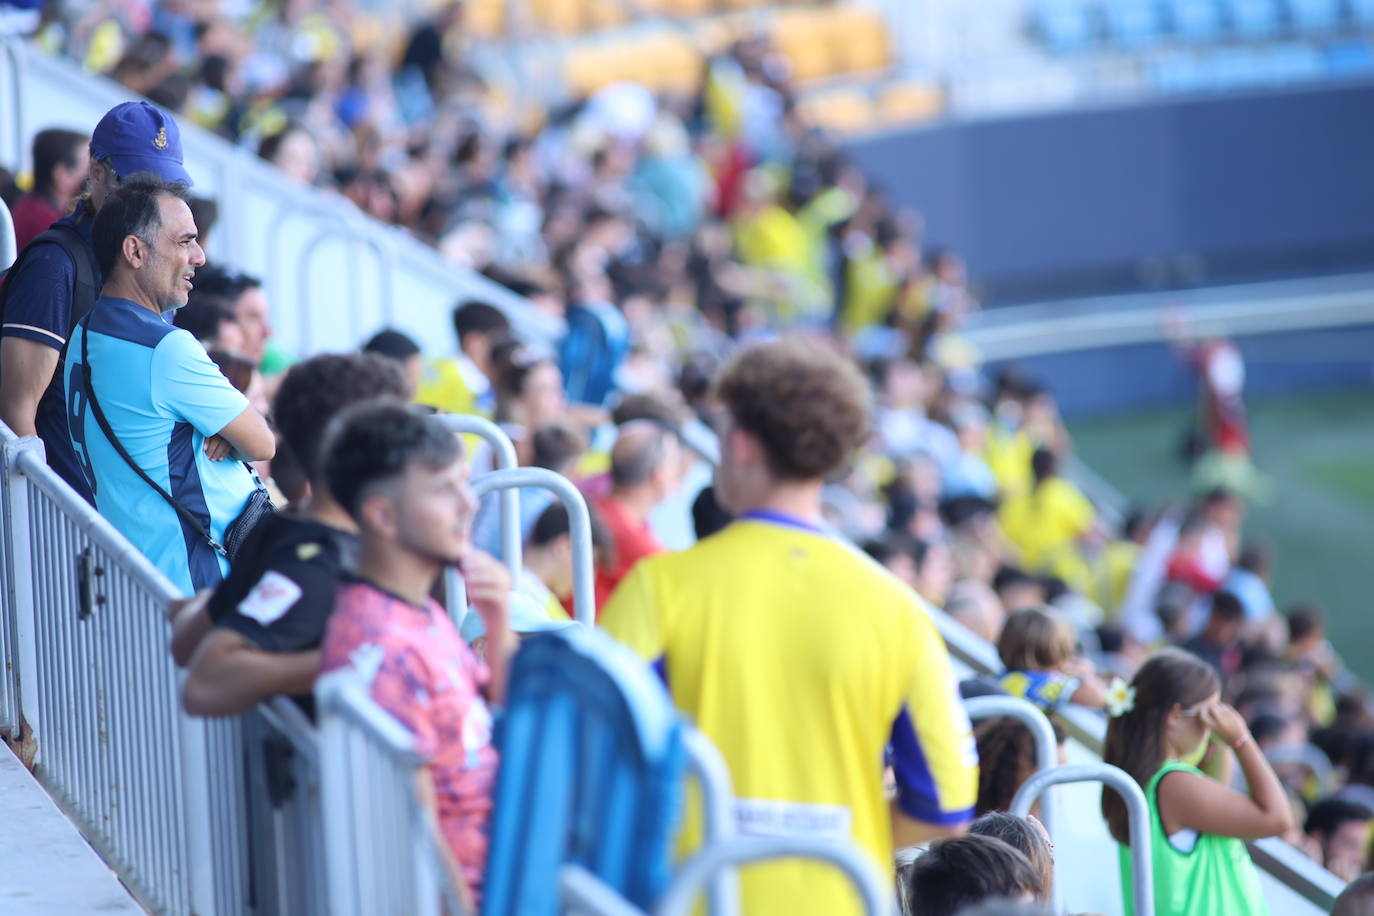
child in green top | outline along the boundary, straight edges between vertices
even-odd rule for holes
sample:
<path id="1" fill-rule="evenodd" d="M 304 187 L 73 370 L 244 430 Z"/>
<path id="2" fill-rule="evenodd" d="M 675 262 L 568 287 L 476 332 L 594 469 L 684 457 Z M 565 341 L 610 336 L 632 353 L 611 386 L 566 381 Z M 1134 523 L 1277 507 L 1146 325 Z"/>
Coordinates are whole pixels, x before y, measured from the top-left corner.
<path id="1" fill-rule="evenodd" d="M 1181 649 L 1166 649 L 1151 657 L 1139 670 L 1129 688 L 1108 692 L 1111 715 L 1102 759 L 1128 772 L 1144 788 L 1151 815 L 1151 843 L 1157 914 L 1172 916 L 1262 916 L 1267 912 L 1256 871 L 1243 841 L 1279 835 L 1291 828 L 1291 814 L 1283 788 L 1252 737 L 1242 716 L 1221 701 L 1218 675 L 1208 664 Z M 1115 792 L 1103 791 L 1102 810 L 1113 836 L 1121 843 L 1121 863 L 1126 914 L 1132 916 L 1128 843 L 1128 812 Z M 1229 789 L 1231 767 L 1238 759 L 1251 792 L 1247 795 Z"/>

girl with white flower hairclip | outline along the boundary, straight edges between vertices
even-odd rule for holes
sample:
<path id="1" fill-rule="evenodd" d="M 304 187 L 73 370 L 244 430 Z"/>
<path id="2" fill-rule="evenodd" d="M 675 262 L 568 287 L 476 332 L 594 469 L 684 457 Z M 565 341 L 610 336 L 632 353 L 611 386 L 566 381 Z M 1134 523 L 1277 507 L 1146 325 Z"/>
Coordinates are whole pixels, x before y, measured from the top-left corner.
<path id="1" fill-rule="evenodd" d="M 1221 702 L 1219 677 L 1211 666 L 1182 649 L 1165 649 L 1146 662 L 1129 685 L 1115 680 L 1107 690 L 1106 707 L 1111 716 L 1102 759 L 1128 772 L 1144 789 L 1150 810 L 1151 839 L 1157 912 L 1178 916 L 1253 916 L 1267 913 L 1257 874 L 1243 841 L 1279 835 L 1291 828 L 1291 814 L 1285 791 L 1250 734 L 1244 719 L 1231 707 Z M 1120 861 L 1126 910 L 1130 914 L 1129 818 L 1124 802 L 1112 791 L 1103 791 L 1102 810 L 1113 836 L 1122 844 Z M 1250 791 L 1248 795 L 1229 788 L 1232 765 L 1238 760 Z"/>

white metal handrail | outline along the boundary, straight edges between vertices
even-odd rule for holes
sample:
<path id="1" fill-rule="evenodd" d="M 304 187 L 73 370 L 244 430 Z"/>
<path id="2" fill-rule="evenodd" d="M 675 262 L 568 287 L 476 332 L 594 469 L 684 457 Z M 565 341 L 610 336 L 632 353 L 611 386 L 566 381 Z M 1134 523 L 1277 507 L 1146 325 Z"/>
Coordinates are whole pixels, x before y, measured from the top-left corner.
<path id="1" fill-rule="evenodd" d="M 367 916 L 383 912 L 439 916 L 444 899 L 454 899 L 436 847 L 437 829 L 417 794 L 417 780 L 426 761 L 416 750 L 410 732 L 374 702 L 357 671 L 342 668 L 320 677 L 315 688 L 323 753 L 323 801 L 329 893 L 332 914 L 339 916 Z"/>
<path id="2" fill-rule="evenodd" d="M 481 416 L 444 414 L 440 416 L 441 421 L 454 433 L 477 436 L 486 442 L 492 451 L 494 468 L 498 470 L 513 470 L 520 466 L 517 453 L 512 439 L 497 424 Z M 498 495 L 500 515 L 500 539 L 502 558 L 513 576 L 519 576 L 522 568 L 522 533 L 520 529 L 520 509 L 518 489 L 506 488 Z"/>
<path id="3" fill-rule="evenodd" d="M 1009 696 L 985 696 L 968 699 L 964 705 L 970 719 L 974 721 L 997 717 L 1011 718 L 1025 726 L 1033 737 L 1036 753 L 1036 772 L 1045 772 L 1058 766 L 1058 744 L 1051 722 L 1040 709 L 1022 698 Z M 1058 824 L 1056 793 L 1046 792 L 1040 802 L 1040 820 L 1052 837 Z M 1063 911 L 1060 896 L 1060 882 L 1057 877 L 1054 883 L 1052 905 L 1056 911 Z M 1061 871 L 1056 862 L 1056 872 Z"/>
<path id="4" fill-rule="evenodd" d="M 363 292 L 359 276 L 359 263 L 352 255 L 353 246 L 360 243 L 372 251 L 376 261 L 379 300 L 381 304 L 383 324 L 390 326 L 394 319 L 394 286 L 392 274 L 395 261 L 384 238 L 375 234 L 359 233 L 346 222 L 322 224 L 304 246 L 297 262 L 297 288 L 296 307 L 308 312 L 312 289 L 312 275 L 311 266 L 321 246 L 330 239 L 342 239 L 349 245 L 350 255 L 346 260 L 349 277 L 349 291 L 350 313 L 354 326 L 363 327 L 361 311 Z M 308 321 L 303 325 L 302 348 L 308 352 L 312 350 Z"/>
<path id="5" fill-rule="evenodd" d="M 16 261 L 18 254 L 17 243 L 12 215 L 8 207 L 3 200 L 0 200 L 0 272 L 7 269 Z"/>
<path id="6" fill-rule="evenodd" d="M 590 627 L 595 625 L 596 607 L 594 585 L 595 570 L 590 515 L 585 499 L 575 485 L 565 477 L 547 469 L 526 467 L 507 470 L 491 471 L 472 480 L 472 489 L 479 499 L 489 492 L 500 490 L 514 492 L 519 488 L 537 488 L 549 490 L 560 500 L 568 511 L 573 559 L 573 592 L 574 618 L 580 623 Z"/>
<path id="7" fill-rule="evenodd" d="M 246 800 L 238 721 L 193 719 L 180 710 L 177 673 L 166 651 L 167 625 L 163 610 L 176 591 L 164 576 L 47 466 L 39 440 L 14 438 L 6 429 L 3 446 L 7 596 L 15 634 L 20 713 L 36 738 L 35 776 L 64 806 L 90 843 L 118 869 L 121 879 L 149 909 L 176 913 L 237 914 L 247 908 Z"/>
<path id="8" fill-rule="evenodd" d="M 736 834 L 733 785 L 728 768 L 715 745 L 702 732 L 688 725 L 684 730 L 684 746 L 687 756 L 688 773 L 697 781 L 702 794 L 703 822 L 703 847 L 726 841 Z M 708 912 L 715 916 L 727 916 L 737 909 L 738 891 L 738 877 L 734 868 L 721 868 L 712 881 L 708 894 Z"/>
<path id="9" fill-rule="evenodd" d="M 668 890 L 654 909 L 655 916 L 687 916 L 704 887 L 722 870 L 767 860 L 786 858 L 806 858 L 828 863 L 848 877 L 858 892 L 868 916 L 891 916 L 894 912 L 894 895 L 871 862 L 851 844 L 800 837 L 737 837 L 711 845 L 689 859 L 678 872 Z"/>
<path id="10" fill-rule="evenodd" d="M 1129 774 L 1117 767 L 1103 763 L 1085 765 L 1063 766 L 1035 774 L 1018 790 L 1009 812 L 1022 818 L 1028 815 L 1037 798 L 1052 786 L 1085 782 L 1099 782 L 1117 792 L 1126 804 L 1129 814 L 1130 855 L 1133 875 L 1132 887 L 1135 916 L 1154 916 L 1154 887 L 1151 848 L 1151 815 L 1143 790 Z"/>

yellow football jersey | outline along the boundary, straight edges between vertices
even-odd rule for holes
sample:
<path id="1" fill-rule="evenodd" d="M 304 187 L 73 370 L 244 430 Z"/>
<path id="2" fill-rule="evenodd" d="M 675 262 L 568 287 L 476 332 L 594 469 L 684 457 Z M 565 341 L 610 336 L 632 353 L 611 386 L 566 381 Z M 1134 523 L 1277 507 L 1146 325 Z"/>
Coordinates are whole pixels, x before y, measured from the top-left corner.
<path id="1" fill-rule="evenodd" d="M 730 768 L 737 797 L 738 828 L 747 835 L 783 834 L 848 839 L 868 854 L 882 875 L 893 876 L 890 814 L 883 788 L 884 758 L 890 745 L 902 810 L 922 822 L 951 825 L 971 818 L 977 790 L 976 751 L 943 641 L 913 592 L 864 555 L 798 520 L 756 513 L 682 553 L 658 555 L 640 562 L 613 595 L 601 618 L 602 627 L 660 670 L 678 707 L 714 742 Z M 815 863 L 790 861 L 746 868 L 742 873 L 743 913 L 797 915 L 858 913 L 858 898 L 831 869 Z M 686 846 L 700 845 L 698 805 L 687 804 Z"/>

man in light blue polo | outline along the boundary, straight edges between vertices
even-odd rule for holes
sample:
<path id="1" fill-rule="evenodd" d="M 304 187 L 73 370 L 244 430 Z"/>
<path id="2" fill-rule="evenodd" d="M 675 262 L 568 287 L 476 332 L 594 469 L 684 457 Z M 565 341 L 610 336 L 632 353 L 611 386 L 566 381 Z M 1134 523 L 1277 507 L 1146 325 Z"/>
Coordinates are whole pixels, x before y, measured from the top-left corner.
<path id="1" fill-rule="evenodd" d="M 205 263 L 183 186 L 146 173 L 125 177 L 107 197 L 92 227 L 93 249 L 106 284 L 91 314 L 77 326 L 68 345 L 65 378 L 72 445 L 93 492 L 97 509 L 186 594 L 217 584 L 229 570 L 226 558 L 210 543 L 224 544 L 226 530 L 243 511 L 257 484 L 244 462 L 272 458 L 276 440 L 265 421 L 221 373 L 192 335 L 170 323 L 169 312 L 185 305 L 196 268 Z M 121 445 L 129 460 L 111 442 Z"/>

